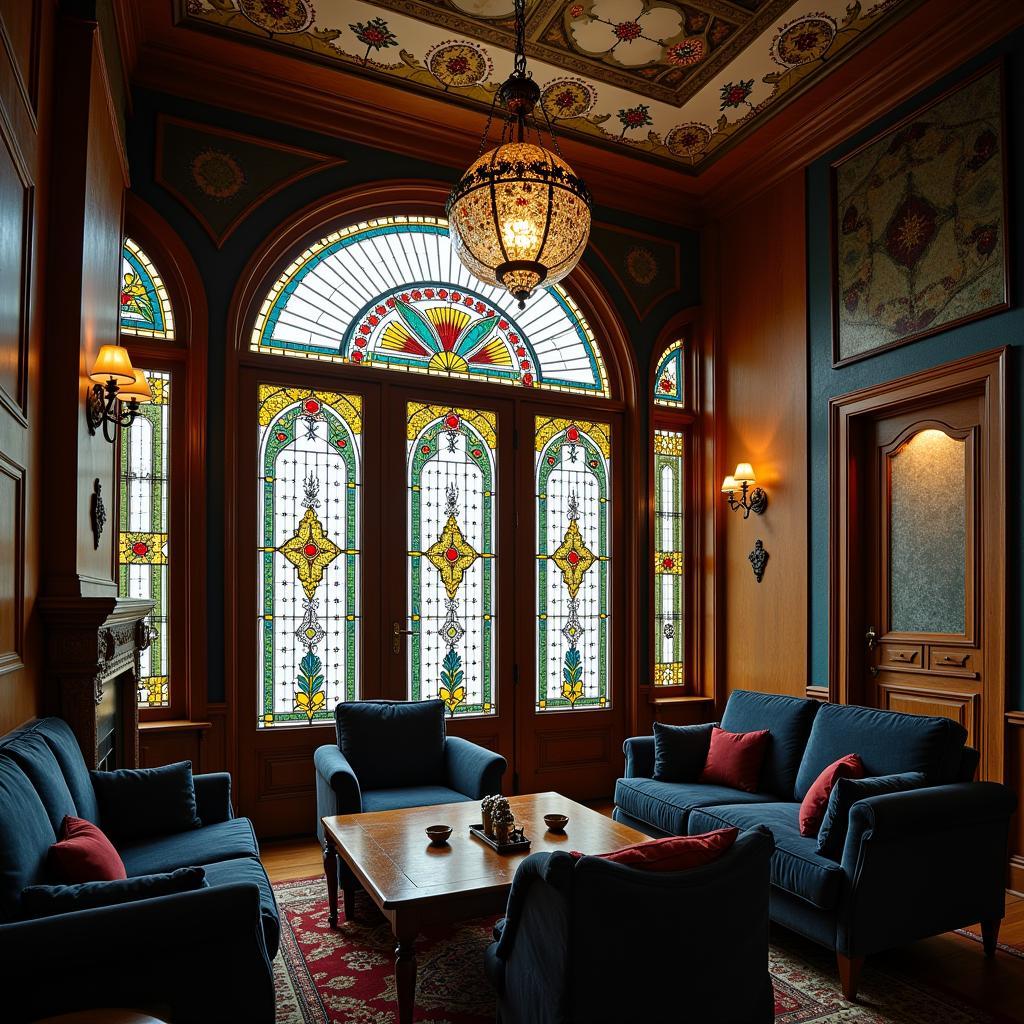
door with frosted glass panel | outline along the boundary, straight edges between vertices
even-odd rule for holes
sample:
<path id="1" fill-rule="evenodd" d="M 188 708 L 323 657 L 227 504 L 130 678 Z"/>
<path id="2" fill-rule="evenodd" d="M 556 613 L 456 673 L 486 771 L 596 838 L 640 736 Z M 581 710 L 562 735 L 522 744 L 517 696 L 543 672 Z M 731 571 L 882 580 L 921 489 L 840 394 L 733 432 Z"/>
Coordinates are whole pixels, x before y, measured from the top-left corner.
<path id="1" fill-rule="evenodd" d="M 866 507 L 871 513 L 871 584 L 865 597 L 864 645 L 867 674 L 864 691 L 872 705 L 891 710 L 948 717 L 965 726 L 970 744 L 981 746 L 984 644 L 993 640 L 984 636 L 979 606 L 984 597 L 979 536 L 981 489 L 982 395 L 878 419 L 874 425 L 872 469 L 869 475 Z"/>

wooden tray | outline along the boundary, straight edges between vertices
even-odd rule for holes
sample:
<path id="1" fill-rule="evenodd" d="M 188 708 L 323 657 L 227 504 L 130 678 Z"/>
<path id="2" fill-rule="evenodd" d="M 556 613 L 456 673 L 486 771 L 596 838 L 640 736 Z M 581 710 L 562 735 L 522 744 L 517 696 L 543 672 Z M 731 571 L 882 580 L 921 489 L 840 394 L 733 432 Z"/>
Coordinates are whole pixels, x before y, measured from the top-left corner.
<path id="1" fill-rule="evenodd" d="M 527 837 L 521 841 L 512 843 L 500 844 L 494 839 L 488 836 L 483 829 L 482 823 L 474 825 L 471 825 L 469 829 L 471 834 L 485 843 L 495 851 L 502 854 L 520 852 L 529 850 L 531 846 L 531 842 Z"/>

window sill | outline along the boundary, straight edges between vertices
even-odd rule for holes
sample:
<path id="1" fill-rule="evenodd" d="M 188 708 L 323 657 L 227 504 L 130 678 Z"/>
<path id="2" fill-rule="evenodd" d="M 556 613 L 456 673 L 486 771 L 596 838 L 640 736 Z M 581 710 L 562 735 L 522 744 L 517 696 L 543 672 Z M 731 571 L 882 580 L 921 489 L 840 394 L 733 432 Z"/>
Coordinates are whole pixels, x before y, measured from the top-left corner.
<path id="1" fill-rule="evenodd" d="M 694 705 L 705 704 L 714 705 L 714 698 L 709 696 L 699 695 L 678 695 L 674 696 L 649 696 L 649 703 L 656 705 L 665 705 L 688 704 Z"/>
<path id="2" fill-rule="evenodd" d="M 139 732 L 164 732 L 201 731 L 211 728 L 211 723 L 207 721 L 194 721 L 182 719 L 164 719 L 139 722 Z"/>

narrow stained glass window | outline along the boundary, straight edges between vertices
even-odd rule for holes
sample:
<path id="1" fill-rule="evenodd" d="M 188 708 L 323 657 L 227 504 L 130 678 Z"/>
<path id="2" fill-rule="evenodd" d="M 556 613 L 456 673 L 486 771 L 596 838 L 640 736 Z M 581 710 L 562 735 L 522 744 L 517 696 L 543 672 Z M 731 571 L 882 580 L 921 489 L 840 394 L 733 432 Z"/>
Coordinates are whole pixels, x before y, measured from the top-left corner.
<path id="1" fill-rule="evenodd" d="M 536 459 L 535 478 L 537 511 L 537 710 L 544 711 L 603 708 L 611 705 L 610 678 L 611 513 L 610 430 L 606 423 L 536 417 Z"/>
<path id="2" fill-rule="evenodd" d="M 336 702 L 356 698 L 359 615 L 359 573 L 362 400 L 359 395 L 260 384 L 258 417 L 260 530 L 258 552 L 258 578 L 260 590 L 259 687 L 258 724 L 262 727 L 299 725 L 331 720 Z"/>
<path id="3" fill-rule="evenodd" d="M 409 560 L 409 663 L 410 699 L 442 698 L 452 716 L 495 714 L 496 708 L 494 692 L 495 500 L 497 425 L 493 412 L 409 402 L 407 407 Z"/>
<path id="4" fill-rule="evenodd" d="M 668 346 L 659 362 L 655 378 L 653 398 L 655 404 L 680 409 L 685 406 L 685 374 L 683 362 L 683 340 L 679 339 Z"/>
<path id="5" fill-rule="evenodd" d="M 174 320 L 168 293 L 158 272 L 150 259 L 134 240 L 127 238 L 123 242 L 120 297 L 120 325 L 122 334 L 153 338 L 172 339 L 174 335 Z"/>
<path id="6" fill-rule="evenodd" d="M 684 561 L 684 455 L 685 435 L 678 431 L 655 429 L 654 434 L 654 679 L 655 685 L 680 685 L 684 684 L 685 598 Z"/>
<path id="7" fill-rule="evenodd" d="M 144 709 L 169 707 L 169 634 L 168 630 L 169 578 L 168 553 L 171 377 L 168 373 L 145 369 L 154 401 L 141 405 L 133 423 L 120 431 L 119 473 L 118 578 L 120 596 L 154 600 L 154 607 L 148 623 L 155 632 L 149 648 L 141 653 L 141 672 L 139 682 L 139 706 Z"/>

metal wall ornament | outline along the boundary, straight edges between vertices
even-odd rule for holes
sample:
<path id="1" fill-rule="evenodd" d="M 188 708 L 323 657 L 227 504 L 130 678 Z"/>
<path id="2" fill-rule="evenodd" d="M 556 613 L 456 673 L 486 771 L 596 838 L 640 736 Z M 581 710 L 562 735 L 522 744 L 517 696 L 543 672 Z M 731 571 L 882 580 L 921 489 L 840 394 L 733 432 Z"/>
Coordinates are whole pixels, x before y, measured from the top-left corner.
<path id="1" fill-rule="evenodd" d="M 749 553 L 748 558 L 752 566 L 755 578 L 758 583 L 762 582 L 769 555 L 765 548 L 761 539 L 757 539 L 753 550 Z"/>
<path id="2" fill-rule="evenodd" d="M 477 158 L 452 190 L 445 207 L 456 256 L 473 275 L 490 284 L 505 287 L 522 307 L 537 287 L 559 281 L 576 267 L 587 244 L 591 223 L 592 199 L 586 186 L 561 156 L 545 104 L 539 104 L 554 153 L 542 145 L 541 128 L 534 115 L 542 92 L 525 67 L 525 0 L 515 0 L 516 44 L 514 70 L 496 92 Z M 484 154 L 489 129 L 498 101 L 507 111 L 499 146 Z M 528 125 L 536 135 L 537 143 L 526 140 Z"/>
<path id="3" fill-rule="evenodd" d="M 98 550 L 101 538 L 107 518 L 106 508 L 102 495 L 102 486 L 100 480 L 95 478 L 93 488 L 93 493 L 90 500 L 90 520 L 94 543 L 94 550 Z"/>

